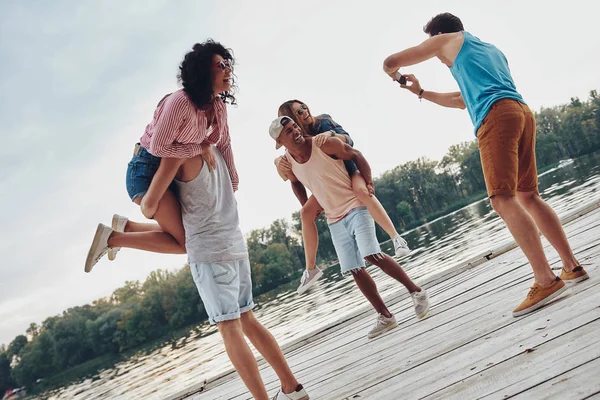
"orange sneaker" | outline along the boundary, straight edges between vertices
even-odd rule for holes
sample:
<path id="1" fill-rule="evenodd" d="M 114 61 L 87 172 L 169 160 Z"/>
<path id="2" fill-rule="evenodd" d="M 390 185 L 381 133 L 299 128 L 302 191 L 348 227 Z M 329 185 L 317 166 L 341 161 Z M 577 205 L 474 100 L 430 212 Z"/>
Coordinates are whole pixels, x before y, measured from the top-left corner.
<path id="1" fill-rule="evenodd" d="M 568 284 L 573 284 L 581 282 L 589 278 L 588 273 L 584 270 L 582 266 L 577 266 L 570 272 L 568 272 L 563 268 L 561 272 L 560 278 Z"/>
<path id="2" fill-rule="evenodd" d="M 526 299 L 513 311 L 513 316 L 516 317 L 524 315 L 542 307 L 564 292 L 567 288 L 564 281 L 562 281 L 560 277 L 556 277 L 555 281 L 550 286 L 543 287 L 535 283 L 531 288 Z"/>

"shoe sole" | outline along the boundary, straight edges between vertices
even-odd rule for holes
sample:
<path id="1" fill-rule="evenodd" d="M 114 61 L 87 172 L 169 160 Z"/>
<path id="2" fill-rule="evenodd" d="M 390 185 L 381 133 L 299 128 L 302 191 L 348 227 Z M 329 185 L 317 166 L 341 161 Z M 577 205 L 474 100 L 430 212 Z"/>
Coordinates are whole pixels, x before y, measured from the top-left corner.
<path id="1" fill-rule="evenodd" d="M 562 280 L 568 285 L 572 285 L 586 280 L 589 279 L 589 276 L 586 272 L 586 274 L 580 277 L 570 280 Z"/>
<path id="2" fill-rule="evenodd" d="M 430 306 L 428 303 L 426 310 L 422 313 L 417 315 L 418 319 L 422 319 L 426 317 L 428 314 L 430 310 Z"/>
<path id="3" fill-rule="evenodd" d="M 402 249 L 394 253 L 398 257 L 402 257 L 408 255 L 413 251 L 409 249 Z"/>
<path id="4" fill-rule="evenodd" d="M 398 322 L 393 323 L 395 324 L 388 325 L 385 329 L 378 332 L 374 334 L 368 334 L 368 339 L 372 339 L 381 335 L 384 333 L 389 331 L 397 327 L 398 326 Z"/>
<path id="5" fill-rule="evenodd" d="M 305 285 L 302 289 L 298 288 L 297 291 L 298 294 L 302 294 L 306 292 L 309 289 L 317 282 L 320 277 L 322 277 L 323 273 L 322 271 L 319 271 L 315 276 L 309 283 L 310 284 Z"/>
<path id="6" fill-rule="evenodd" d="M 114 214 L 112 218 L 111 227 L 114 231 L 117 231 L 117 227 L 119 218 L 118 215 Z M 108 259 L 113 262 L 116 257 L 118 250 L 111 248 L 108 252 Z"/>
<path id="7" fill-rule="evenodd" d="M 94 266 L 92 263 L 93 263 L 93 255 L 99 245 L 100 240 L 101 238 L 101 234 L 103 229 L 101 224 L 99 224 L 96 231 L 92 244 L 88 252 L 88 253 L 84 270 L 85 270 L 86 273 L 90 273 Z"/>
<path id="8" fill-rule="evenodd" d="M 517 317 L 525 315 L 534 311 L 546 305 L 560 295 L 565 292 L 568 288 L 566 284 L 564 286 L 555 292 L 539 302 L 532 306 L 526 309 L 522 310 L 518 312 L 513 312 L 513 317 Z"/>

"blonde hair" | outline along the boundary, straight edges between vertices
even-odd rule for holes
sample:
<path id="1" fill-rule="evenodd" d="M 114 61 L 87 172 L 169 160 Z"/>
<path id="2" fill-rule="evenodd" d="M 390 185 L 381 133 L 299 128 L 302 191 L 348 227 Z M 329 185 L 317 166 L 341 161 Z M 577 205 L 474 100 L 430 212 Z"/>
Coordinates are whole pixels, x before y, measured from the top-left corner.
<path id="1" fill-rule="evenodd" d="M 313 118 L 313 122 L 308 125 L 308 132 L 304 127 L 297 113 L 293 109 L 292 107 L 294 103 L 297 103 L 305 106 L 309 114 L 312 116 L 310 110 L 307 105 L 303 102 L 297 99 L 293 99 L 285 102 L 281 104 L 278 110 L 278 116 L 285 116 L 289 117 L 298 125 L 302 132 L 306 136 L 314 136 L 314 115 Z"/>

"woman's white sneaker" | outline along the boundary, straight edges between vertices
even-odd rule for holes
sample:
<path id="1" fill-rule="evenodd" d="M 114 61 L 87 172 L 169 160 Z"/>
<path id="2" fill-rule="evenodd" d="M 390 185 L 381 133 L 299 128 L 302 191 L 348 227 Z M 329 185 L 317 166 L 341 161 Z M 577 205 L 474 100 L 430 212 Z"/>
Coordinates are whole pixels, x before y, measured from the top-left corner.
<path id="1" fill-rule="evenodd" d="M 315 269 L 305 270 L 302 275 L 300 285 L 297 290 L 297 294 L 302 294 L 315 284 L 318 279 L 324 274 L 318 267 L 313 268 Z"/>
<path id="2" fill-rule="evenodd" d="M 410 293 L 414 304 L 416 316 L 420 319 L 425 317 L 429 311 L 429 299 L 426 290 L 422 289 L 420 292 L 416 292 Z"/>
<path id="3" fill-rule="evenodd" d="M 124 232 L 125 226 L 128 222 L 128 218 L 120 215 L 114 214 L 112 218 L 112 229 L 117 232 Z M 119 246 L 114 248 L 109 248 L 108 255 L 108 259 L 112 261 L 115 259 L 117 254 L 121 248 Z"/>
<path id="4" fill-rule="evenodd" d="M 96 232 L 94 236 L 92 244 L 88 252 L 84 270 L 89 273 L 97 262 L 107 253 L 109 249 L 108 244 L 108 239 L 112 233 L 113 229 L 100 223 L 97 228 Z"/>
<path id="5" fill-rule="evenodd" d="M 406 241 L 399 235 L 392 239 L 394 245 L 395 255 L 398 257 L 406 256 L 406 255 L 410 254 L 411 251 Z"/>

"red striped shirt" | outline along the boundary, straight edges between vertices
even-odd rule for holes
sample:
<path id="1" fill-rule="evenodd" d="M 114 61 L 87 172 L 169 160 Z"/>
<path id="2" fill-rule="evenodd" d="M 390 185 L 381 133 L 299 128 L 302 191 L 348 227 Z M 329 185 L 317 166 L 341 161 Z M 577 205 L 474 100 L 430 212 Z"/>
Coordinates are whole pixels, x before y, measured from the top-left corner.
<path id="1" fill-rule="evenodd" d="M 205 111 L 197 109 L 182 89 L 171 94 L 158 105 L 151 123 L 147 125 L 144 134 L 140 140 L 141 145 L 156 157 L 167 158 L 193 158 L 202 152 L 201 144 L 214 144 L 220 151 L 228 168 L 234 191 L 238 189 L 239 179 L 235 166 L 228 126 L 226 105 L 220 98 L 216 98 L 213 103 L 214 115 L 214 120 L 209 130 L 207 117 Z"/>

